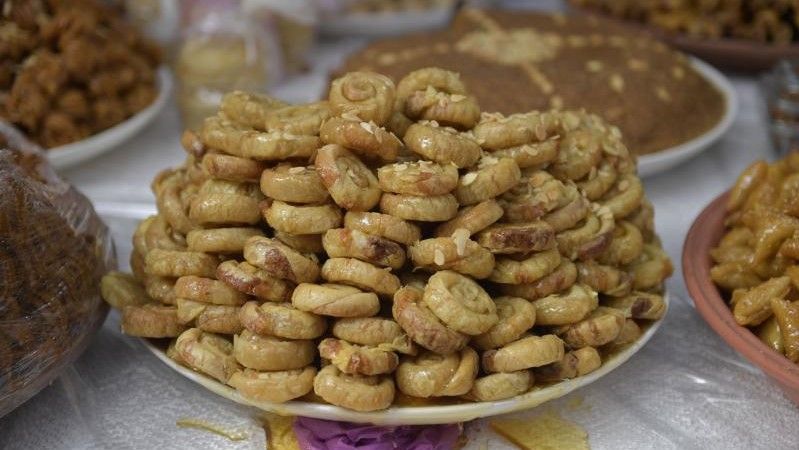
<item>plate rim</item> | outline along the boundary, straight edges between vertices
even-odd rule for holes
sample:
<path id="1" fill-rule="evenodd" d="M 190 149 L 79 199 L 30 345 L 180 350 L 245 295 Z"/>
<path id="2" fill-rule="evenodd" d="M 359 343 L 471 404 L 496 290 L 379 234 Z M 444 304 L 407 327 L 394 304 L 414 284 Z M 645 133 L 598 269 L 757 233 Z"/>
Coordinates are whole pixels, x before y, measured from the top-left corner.
<path id="1" fill-rule="evenodd" d="M 169 68 L 162 64 L 155 70 L 158 89 L 158 94 L 151 104 L 125 120 L 111 127 L 78 141 L 48 149 L 43 150 L 50 164 L 59 169 L 69 168 L 96 157 L 120 145 L 133 137 L 151 122 L 165 106 L 172 92 L 174 83 L 173 77 Z M 117 134 L 124 134 L 116 142 L 109 144 L 102 142 L 110 139 Z"/>
<path id="2" fill-rule="evenodd" d="M 721 118 L 714 126 L 703 133 L 685 142 L 656 152 L 638 156 L 638 172 L 643 177 L 654 175 L 669 170 L 675 166 L 706 150 L 723 136 L 729 130 L 738 114 L 740 106 L 738 95 L 728 78 L 717 69 L 699 58 L 692 56 L 688 56 L 692 66 L 702 77 L 719 90 L 725 100 L 725 111 Z M 645 165 L 650 167 L 641 167 Z"/>
<path id="3" fill-rule="evenodd" d="M 369 412 L 360 412 L 329 404 L 300 401 L 291 401 L 284 403 L 261 402 L 244 398 L 234 389 L 196 371 L 175 362 L 149 340 L 145 338 L 139 338 L 148 350 L 166 365 L 183 376 L 220 396 L 237 403 L 280 415 L 289 415 L 382 425 L 419 425 L 461 422 L 533 408 L 566 395 L 578 389 L 593 383 L 624 364 L 648 343 L 663 323 L 670 308 L 670 294 L 666 288 L 663 295 L 667 310 L 660 319 L 651 323 L 647 330 L 633 343 L 623 350 L 615 354 L 595 371 L 583 376 L 563 381 L 557 384 L 533 390 L 511 398 L 497 401 L 461 403 L 453 405 L 419 406 L 393 406 L 384 410 Z"/>
<path id="4" fill-rule="evenodd" d="M 456 12 L 455 4 L 451 5 L 418 11 L 406 11 L 400 12 L 386 11 L 373 13 L 363 12 L 348 13 L 332 16 L 320 22 L 320 33 L 327 36 L 355 36 L 376 38 L 394 36 L 409 33 L 420 32 L 446 26 Z"/>

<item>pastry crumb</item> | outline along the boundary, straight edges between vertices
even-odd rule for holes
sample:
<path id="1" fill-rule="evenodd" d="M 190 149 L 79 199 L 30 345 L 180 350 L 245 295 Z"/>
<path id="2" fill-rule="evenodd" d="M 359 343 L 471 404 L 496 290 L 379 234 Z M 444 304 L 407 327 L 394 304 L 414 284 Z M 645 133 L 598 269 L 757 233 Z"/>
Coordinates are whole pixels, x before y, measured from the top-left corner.
<path id="1" fill-rule="evenodd" d="M 552 411 L 527 419 L 508 419 L 491 421 L 490 426 L 496 433 L 508 440 L 523 450 L 575 450 L 590 449 L 587 432 L 580 426 L 562 418 Z"/>
<path id="2" fill-rule="evenodd" d="M 246 431 L 239 429 L 227 429 L 219 424 L 215 424 L 205 420 L 197 418 L 181 418 L 176 421 L 176 426 L 184 428 L 192 428 L 207 431 L 224 437 L 232 441 L 240 441 L 248 439 L 249 435 Z"/>

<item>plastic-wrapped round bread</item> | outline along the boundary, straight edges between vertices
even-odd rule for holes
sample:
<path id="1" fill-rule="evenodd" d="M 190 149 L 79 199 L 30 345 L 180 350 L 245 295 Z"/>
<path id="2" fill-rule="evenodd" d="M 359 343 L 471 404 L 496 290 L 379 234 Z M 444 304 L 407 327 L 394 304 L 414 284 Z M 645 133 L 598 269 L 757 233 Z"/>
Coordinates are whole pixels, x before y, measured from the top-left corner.
<path id="1" fill-rule="evenodd" d="M 101 285 L 100 280 L 104 273 L 116 267 L 114 247 L 108 230 L 85 197 L 55 174 L 48 164 L 43 152 L 4 122 L 0 126 L 0 232 L 3 242 L 0 252 L 0 283 L 3 287 L 0 299 L 0 417 L 11 411 L 50 383 L 83 352 L 104 320 L 108 309 L 100 295 L 114 297 L 118 308 L 137 307 L 150 301 L 140 282 L 112 271 L 111 282 Z M 27 5 L 14 5 L 11 10 L 27 9 Z M 143 261 L 139 260 L 140 276 Z"/>
<path id="2" fill-rule="evenodd" d="M 186 337 L 169 353 L 192 367 L 238 389 L 247 398 L 279 403 L 313 392 L 333 406 L 372 412 L 392 405 L 397 389 L 405 396 L 423 398 L 456 397 L 466 401 L 496 401 L 525 393 L 539 382 L 550 383 L 587 374 L 602 365 L 604 355 L 639 338 L 644 322 L 660 319 L 666 310 L 661 288 L 672 267 L 655 234 L 652 209 L 617 130 L 585 112 L 547 111 L 506 116 L 481 111 L 457 74 L 433 67 L 414 71 L 396 84 L 380 74 L 355 72 L 334 81 L 327 102 L 294 106 L 258 100 L 254 111 L 246 94 L 231 95 L 220 115 L 208 119 L 198 137 L 186 136 L 190 154 L 182 167 L 162 172 L 153 183 L 159 213 L 141 223 L 134 236 L 133 275 L 108 274 L 103 291 L 108 302 L 123 309 L 123 327 L 128 334 L 155 337 L 195 336 L 218 345 L 210 362 L 186 351 Z"/>

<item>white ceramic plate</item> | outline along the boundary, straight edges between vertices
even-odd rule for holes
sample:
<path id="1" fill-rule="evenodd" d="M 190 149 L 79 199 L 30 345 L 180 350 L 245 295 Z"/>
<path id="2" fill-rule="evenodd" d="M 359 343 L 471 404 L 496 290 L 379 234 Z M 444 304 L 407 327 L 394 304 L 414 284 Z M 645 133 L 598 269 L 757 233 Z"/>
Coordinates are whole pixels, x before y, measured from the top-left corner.
<path id="1" fill-rule="evenodd" d="M 172 90 L 173 82 L 171 74 L 167 68 L 162 66 L 157 71 L 157 82 L 158 94 L 155 100 L 147 107 L 126 120 L 101 132 L 79 141 L 46 150 L 46 154 L 51 164 L 58 169 L 70 167 L 93 158 L 114 148 L 132 137 L 139 132 L 154 119 L 163 108 Z"/>
<path id="2" fill-rule="evenodd" d="M 428 30 L 444 27 L 450 20 L 454 12 L 454 5 L 452 6 L 427 10 L 399 12 L 363 13 L 342 14 L 322 20 L 320 24 L 320 31 L 324 34 L 334 36 L 348 36 L 383 37 Z"/>
<path id="3" fill-rule="evenodd" d="M 638 174 L 643 177 L 663 172 L 697 155 L 708 148 L 720 138 L 731 126 L 738 112 L 738 99 L 735 91 L 727 78 L 715 68 L 696 58 L 691 57 L 691 61 L 694 68 L 722 93 L 726 103 L 725 113 L 717 124 L 703 134 L 691 140 L 681 144 L 655 153 L 645 155 L 638 157 Z"/>
<path id="4" fill-rule="evenodd" d="M 599 369 L 587 375 L 542 388 L 535 388 L 529 392 L 513 398 L 494 402 L 480 402 L 435 406 L 394 406 L 385 410 L 373 412 L 358 412 L 332 405 L 301 401 L 292 401 L 281 404 L 254 401 L 244 398 L 234 389 L 204 375 L 178 364 L 167 356 L 163 350 L 155 346 L 148 340 L 142 339 L 148 349 L 163 362 L 182 375 L 221 396 L 241 404 L 250 405 L 262 410 L 283 415 L 293 415 L 324 419 L 385 425 L 405 425 L 451 423 L 469 421 L 477 418 L 492 416 L 535 407 L 546 402 L 559 398 L 579 388 L 592 383 L 621 365 L 642 348 L 651 338 L 660 326 L 663 319 L 651 324 L 638 341 L 607 359 Z M 669 296 L 667 292 L 663 298 L 668 308 Z"/>

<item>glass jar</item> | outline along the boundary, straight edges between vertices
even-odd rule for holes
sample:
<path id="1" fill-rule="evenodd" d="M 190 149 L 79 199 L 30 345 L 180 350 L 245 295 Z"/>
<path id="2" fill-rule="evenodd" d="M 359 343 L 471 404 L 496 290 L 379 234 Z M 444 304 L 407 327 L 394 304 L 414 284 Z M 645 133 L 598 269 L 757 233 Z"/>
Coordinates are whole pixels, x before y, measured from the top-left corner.
<path id="1" fill-rule="evenodd" d="M 181 6 L 189 10 L 183 12 L 184 27 L 175 63 L 175 70 L 178 80 L 178 100 L 184 127 L 188 129 L 199 129 L 204 118 L 215 114 L 224 94 L 233 90 L 264 91 L 269 81 L 268 63 L 275 60 L 273 39 L 264 28 L 254 23 L 242 12 L 238 1 L 206 1 L 186 2 Z"/>

